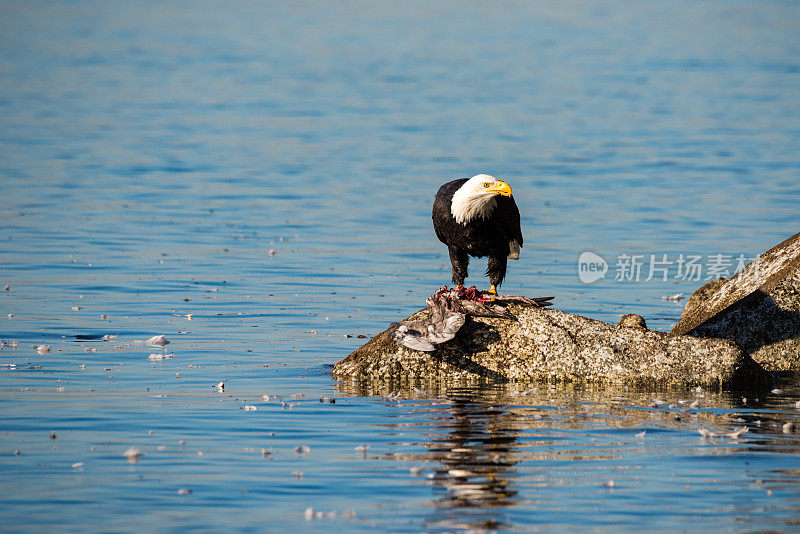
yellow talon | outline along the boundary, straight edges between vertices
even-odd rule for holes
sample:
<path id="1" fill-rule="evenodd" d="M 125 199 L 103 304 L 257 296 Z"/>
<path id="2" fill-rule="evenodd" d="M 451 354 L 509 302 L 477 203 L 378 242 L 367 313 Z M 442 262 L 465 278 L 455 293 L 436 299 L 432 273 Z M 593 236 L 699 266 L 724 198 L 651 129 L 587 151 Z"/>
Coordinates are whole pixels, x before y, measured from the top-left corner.
<path id="1" fill-rule="evenodd" d="M 497 295 L 497 291 L 495 285 L 493 284 L 491 284 L 490 288 L 488 291 L 489 294 L 493 295 Z"/>

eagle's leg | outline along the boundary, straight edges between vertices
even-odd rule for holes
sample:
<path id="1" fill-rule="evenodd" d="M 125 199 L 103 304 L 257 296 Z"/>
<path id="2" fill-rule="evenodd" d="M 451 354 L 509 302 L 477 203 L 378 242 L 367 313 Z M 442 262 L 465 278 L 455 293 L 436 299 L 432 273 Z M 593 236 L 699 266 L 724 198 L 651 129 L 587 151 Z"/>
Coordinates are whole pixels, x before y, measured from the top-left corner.
<path id="1" fill-rule="evenodd" d="M 459 287 L 463 287 L 464 282 L 468 274 L 468 269 L 469 259 L 466 251 L 452 246 L 448 247 L 452 268 L 452 281 Z"/>
<path id="2" fill-rule="evenodd" d="M 497 289 L 502 283 L 505 277 L 507 266 L 507 254 L 490 254 L 488 261 L 486 274 L 489 276 L 491 286 L 488 292 L 493 295 L 497 295 Z"/>

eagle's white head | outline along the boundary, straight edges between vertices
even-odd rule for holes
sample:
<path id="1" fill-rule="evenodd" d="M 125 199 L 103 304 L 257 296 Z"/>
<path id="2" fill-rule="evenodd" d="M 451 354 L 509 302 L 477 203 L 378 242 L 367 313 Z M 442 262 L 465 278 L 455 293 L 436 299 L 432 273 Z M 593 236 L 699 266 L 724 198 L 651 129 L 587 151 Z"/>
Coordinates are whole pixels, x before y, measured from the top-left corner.
<path id="1" fill-rule="evenodd" d="M 463 186 L 454 193 L 451 204 L 451 212 L 457 223 L 464 224 L 478 217 L 485 218 L 489 216 L 496 207 L 496 195 L 512 196 L 512 189 L 507 183 L 487 174 L 479 174 L 469 179 Z"/>

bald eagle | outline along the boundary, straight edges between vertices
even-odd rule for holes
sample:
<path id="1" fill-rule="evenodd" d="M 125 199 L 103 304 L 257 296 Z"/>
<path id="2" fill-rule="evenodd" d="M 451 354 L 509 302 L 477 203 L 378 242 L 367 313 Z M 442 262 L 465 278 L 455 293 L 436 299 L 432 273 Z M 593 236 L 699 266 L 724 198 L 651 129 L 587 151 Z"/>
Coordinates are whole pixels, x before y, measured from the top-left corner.
<path id="1" fill-rule="evenodd" d="M 469 256 L 478 257 L 488 256 L 487 274 L 491 285 L 488 293 L 495 294 L 505 278 L 508 258 L 518 260 L 523 241 L 520 225 L 520 214 L 512 195 L 512 189 L 507 183 L 485 174 L 480 174 L 468 179 L 454 180 L 441 186 L 436 195 L 432 210 L 433 225 L 438 239 L 448 247 L 452 268 L 452 280 L 459 287 L 463 285 L 468 273 Z"/>

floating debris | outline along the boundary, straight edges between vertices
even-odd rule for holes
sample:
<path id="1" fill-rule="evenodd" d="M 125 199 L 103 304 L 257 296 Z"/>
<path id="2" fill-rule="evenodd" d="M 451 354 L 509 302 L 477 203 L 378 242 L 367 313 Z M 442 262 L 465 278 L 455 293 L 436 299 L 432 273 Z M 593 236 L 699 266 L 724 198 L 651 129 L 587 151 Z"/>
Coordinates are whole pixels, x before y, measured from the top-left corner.
<path id="1" fill-rule="evenodd" d="M 365 459 L 367 456 L 368 450 L 370 449 L 370 445 L 368 444 L 361 444 L 363 445 L 359 445 L 354 448 L 355 451 L 361 453 Z"/>
<path id="2" fill-rule="evenodd" d="M 255 411 L 258 409 L 257 406 L 251 405 L 246 405 L 242 408 L 246 411 Z"/>
<path id="3" fill-rule="evenodd" d="M 707 439 L 713 438 L 717 437 L 717 434 L 704 428 L 699 428 L 698 431 L 702 438 Z"/>
<path id="4" fill-rule="evenodd" d="M 662 300 L 668 301 L 681 302 L 679 301 L 685 298 L 683 293 L 677 293 L 679 294 L 662 296 Z"/>
<path id="5" fill-rule="evenodd" d="M 0 341 L 0 349 L 8 347 L 14 349 L 18 349 L 18 342 L 17 340 L 14 340 L 10 341 Z"/>
<path id="6" fill-rule="evenodd" d="M 615 487 L 615 483 L 613 479 L 602 483 L 602 486 L 610 489 Z"/>
<path id="7" fill-rule="evenodd" d="M 57 435 L 56 432 L 51 432 L 49 436 L 50 439 L 53 440 L 57 439 Z"/>
<path id="8" fill-rule="evenodd" d="M 795 426 L 794 422 L 789 422 L 783 424 L 782 429 L 783 433 L 792 433 L 794 430 Z"/>
<path id="9" fill-rule="evenodd" d="M 265 458 L 272 459 L 272 453 L 271 449 L 262 448 L 261 450 L 261 454 L 262 458 Z"/>
<path id="10" fill-rule="evenodd" d="M 180 495 L 188 495 L 192 494 L 192 490 L 187 488 L 181 488 L 177 490 L 177 494 Z"/>
<path id="11" fill-rule="evenodd" d="M 171 342 L 165 338 L 165 335 L 160 335 L 154 336 L 145 341 L 146 344 L 152 346 L 159 346 L 163 347 Z"/>
<path id="12" fill-rule="evenodd" d="M 395 401 L 400 402 L 401 393 L 398 389 L 398 391 L 392 392 L 384 396 L 382 396 L 382 400 L 389 401 Z"/>
<path id="13" fill-rule="evenodd" d="M 736 428 L 730 432 L 726 433 L 725 436 L 733 439 L 737 439 L 738 440 L 743 433 L 747 433 L 749 430 L 747 427 L 743 426 L 744 427 Z"/>
<path id="14" fill-rule="evenodd" d="M 312 507 L 308 507 L 304 512 L 304 518 L 309 521 L 316 519 L 322 519 L 326 518 L 331 519 L 335 519 L 339 513 L 337 511 L 333 510 L 329 512 L 315 511 Z M 351 510 L 347 510 L 341 515 L 346 518 L 351 519 L 355 517 L 356 515 L 355 511 Z"/>
<path id="15" fill-rule="evenodd" d="M 227 380 L 226 378 L 218 383 L 215 386 L 220 393 L 224 392 L 225 387 L 225 383 Z"/>
<path id="16" fill-rule="evenodd" d="M 43 355 L 48 353 L 52 351 L 51 345 L 47 344 L 42 344 L 44 345 L 32 345 L 32 347 L 36 350 L 39 355 Z"/>
<path id="17" fill-rule="evenodd" d="M 642 439 L 644 438 L 646 434 L 646 430 L 644 430 L 634 435 L 634 437 L 638 439 Z"/>
<path id="18" fill-rule="evenodd" d="M 263 396 L 262 394 L 261 400 L 266 402 L 270 400 L 270 396 L 268 394 L 264 394 Z"/>
<path id="19" fill-rule="evenodd" d="M 303 478 L 304 474 L 302 471 L 296 470 L 292 472 L 292 475 L 297 479 Z"/>
<path id="20" fill-rule="evenodd" d="M 129 463 L 137 463 L 139 458 L 145 454 L 135 447 L 131 447 L 123 453 Z"/>
<path id="21" fill-rule="evenodd" d="M 421 467 L 416 466 L 409 468 L 409 471 L 412 476 L 419 476 L 423 470 L 425 468 Z"/>
<path id="22" fill-rule="evenodd" d="M 102 337 L 102 341 L 108 342 L 110 341 L 115 340 L 119 337 L 116 335 L 111 335 L 107 334 Z"/>
<path id="23" fill-rule="evenodd" d="M 77 463 L 73 463 L 71 466 L 72 469 L 78 471 L 82 471 L 83 469 L 84 463 L 82 462 L 75 462 Z"/>
<path id="24" fill-rule="evenodd" d="M 717 438 L 726 437 L 737 440 L 739 439 L 741 435 L 749 431 L 748 427 L 742 426 L 744 427 L 734 428 L 732 431 L 721 434 L 714 432 L 704 428 L 699 428 L 698 432 L 703 439 L 710 439 Z"/>
<path id="25" fill-rule="evenodd" d="M 309 454 L 311 450 L 309 446 L 303 445 L 301 446 L 297 446 L 293 448 L 294 452 L 300 455 L 302 455 Z"/>
<path id="26" fill-rule="evenodd" d="M 778 388 L 774 388 L 776 389 L 771 390 L 771 393 L 777 395 L 779 395 L 783 393 L 783 390 Z"/>
<path id="27" fill-rule="evenodd" d="M 82 309 L 82 307 L 80 306 L 72 306 L 71 309 L 73 311 L 78 311 Z"/>

